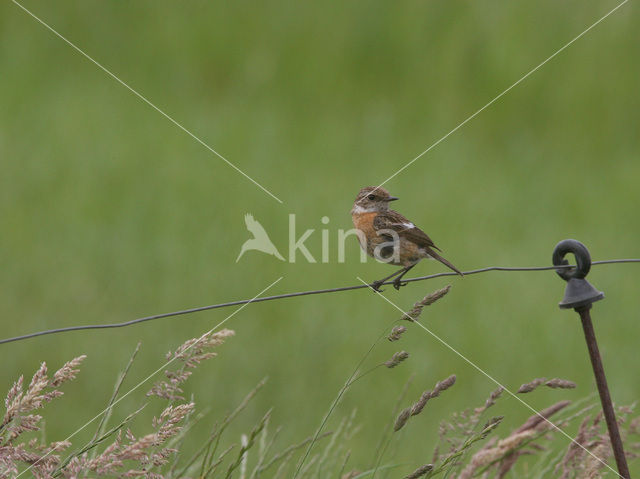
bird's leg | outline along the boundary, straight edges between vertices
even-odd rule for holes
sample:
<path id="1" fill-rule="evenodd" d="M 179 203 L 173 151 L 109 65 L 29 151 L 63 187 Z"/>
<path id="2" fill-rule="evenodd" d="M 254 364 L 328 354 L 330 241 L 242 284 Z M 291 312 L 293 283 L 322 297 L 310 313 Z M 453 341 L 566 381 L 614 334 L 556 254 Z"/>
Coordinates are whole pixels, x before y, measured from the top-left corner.
<path id="1" fill-rule="evenodd" d="M 406 282 L 402 282 L 401 280 L 404 275 L 415 266 L 416 263 L 413 264 L 408 266 L 404 268 L 403 269 L 401 273 L 394 281 L 393 285 L 396 290 L 400 290 L 400 287 L 404 286 L 408 283 Z"/>
<path id="2" fill-rule="evenodd" d="M 401 268 L 401 269 L 379 280 L 372 282 L 369 286 L 376 291 L 380 292 L 381 291 L 380 287 L 383 283 L 397 275 L 401 273 L 405 272 L 406 268 Z"/>

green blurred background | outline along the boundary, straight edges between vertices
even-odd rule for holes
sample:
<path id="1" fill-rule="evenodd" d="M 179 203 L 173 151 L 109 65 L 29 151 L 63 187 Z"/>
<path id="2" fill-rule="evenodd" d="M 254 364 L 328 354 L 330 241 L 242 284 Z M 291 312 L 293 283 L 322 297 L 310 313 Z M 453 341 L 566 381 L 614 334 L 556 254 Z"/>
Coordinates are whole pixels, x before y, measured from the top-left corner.
<path id="1" fill-rule="evenodd" d="M 358 243 L 351 237 L 344 265 L 337 262 L 337 230 L 351 228 L 349 209 L 360 187 L 379 184 L 611 9 L 616 1 L 470 2 L 451 1 L 361 2 L 52 2 L 24 0 L 25 6 L 280 198 L 283 205 L 271 198 L 9 1 L 0 4 L 0 299 L 4 337 L 69 325 L 118 322 L 157 313 L 251 297 L 282 276 L 269 294 L 358 284 L 357 275 L 372 281 L 392 271 L 372 261 L 360 265 Z M 388 183 L 391 193 L 402 198 L 395 206 L 427 231 L 457 267 L 549 265 L 554 244 L 568 236 L 582 240 L 596 259 L 640 257 L 639 64 L 638 7 L 630 2 Z M 230 432 L 234 442 L 272 406 L 282 446 L 311 434 L 359 359 L 398 311 L 367 290 L 249 305 L 224 325 L 238 332 L 187 384 L 201 409 L 210 409 L 210 424 L 236 405 L 263 376 L 270 376 L 268 385 Z M 563 398 L 580 399 L 595 390 L 577 315 L 557 308 L 565 284 L 553 273 L 497 273 L 419 283 L 384 294 L 404 309 L 435 288 L 452 283 L 452 293 L 424 313 L 423 321 L 429 328 L 510 389 L 539 376 L 570 378 L 580 385 L 574 392 L 542 391 L 526 398 L 537 409 Z M 54 335 L 2 346 L 1 392 L 21 374 L 30 375 L 44 359 L 52 369 L 78 354 L 89 354 L 78 379 L 46 413 L 49 440 L 64 438 L 105 407 L 116 377 L 139 340 L 143 348 L 125 388 L 161 366 L 165 352 L 211 328 L 233 311 L 224 309 L 157 321 L 123 329 Z M 453 372 L 459 383 L 407 428 L 394 461 L 419 465 L 429 461 L 439 421 L 455 411 L 480 405 L 496 385 L 420 329 L 413 327 L 400 343 L 379 345 L 368 364 L 384 361 L 397 349 L 409 350 L 412 358 L 396 370 L 378 370 L 350 389 L 328 427 L 357 407 L 361 432 L 352 440 L 352 467 L 366 468 L 404 382 L 414 374 L 409 400 Z M 638 399 L 638 265 L 595 266 L 588 279 L 608 296 L 593 309 L 596 327 L 614 401 L 625 405 Z M 288 247 L 288 214 L 297 214 L 297 230 L 317 229 L 306 245 L 320 259 L 320 228 L 330 229 L 331 262 L 310 264 L 301 257 L 293 264 L 253 251 L 234 262 L 247 237 L 243 215 L 253 213 L 285 256 Z M 494 412 L 508 416 L 502 434 L 531 414 L 519 402 L 505 396 Z M 142 403 L 144 388 L 121 403 L 117 414 L 123 416 Z M 419 275 L 445 270 L 439 263 L 424 262 L 412 272 Z M 191 439 L 195 447 L 207 431 L 201 426 Z"/>

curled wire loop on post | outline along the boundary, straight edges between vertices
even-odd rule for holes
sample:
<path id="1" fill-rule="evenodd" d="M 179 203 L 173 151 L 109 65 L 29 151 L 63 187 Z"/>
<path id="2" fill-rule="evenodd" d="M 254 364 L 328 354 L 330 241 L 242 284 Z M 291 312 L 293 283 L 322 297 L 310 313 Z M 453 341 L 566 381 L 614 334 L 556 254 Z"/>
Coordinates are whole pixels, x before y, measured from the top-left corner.
<path id="1" fill-rule="evenodd" d="M 556 271 L 559 276 L 566 281 L 568 281 L 573 278 L 578 279 L 584 279 L 590 271 L 591 265 L 591 257 L 589 251 L 583 243 L 573 239 L 566 239 L 558 243 L 553 251 L 552 260 L 554 266 L 565 266 L 569 264 L 568 260 L 564 259 L 567 253 L 572 253 L 576 259 L 577 266 L 573 268 L 558 268 Z"/>

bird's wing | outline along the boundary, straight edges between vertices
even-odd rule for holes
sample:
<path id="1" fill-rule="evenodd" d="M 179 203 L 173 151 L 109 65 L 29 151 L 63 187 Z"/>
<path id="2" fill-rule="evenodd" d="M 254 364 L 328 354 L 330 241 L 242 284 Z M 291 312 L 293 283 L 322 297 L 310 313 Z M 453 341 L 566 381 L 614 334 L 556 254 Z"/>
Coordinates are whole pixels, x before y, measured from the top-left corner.
<path id="1" fill-rule="evenodd" d="M 422 247 L 432 248 L 439 250 L 435 245 L 428 235 L 401 214 L 393 210 L 389 210 L 379 214 L 374 219 L 373 224 L 376 231 L 387 229 L 395 231 L 401 238 L 404 238 Z"/>
<path id="2" fill-rule="evenodd" d="M 245 222 L 247 229 L 257 237 L 259 235 L 266 236 L 266 232 L 262 226 L 258 221 L 254 219 L 253 215 L 248 212 L 245 216 Z"/>

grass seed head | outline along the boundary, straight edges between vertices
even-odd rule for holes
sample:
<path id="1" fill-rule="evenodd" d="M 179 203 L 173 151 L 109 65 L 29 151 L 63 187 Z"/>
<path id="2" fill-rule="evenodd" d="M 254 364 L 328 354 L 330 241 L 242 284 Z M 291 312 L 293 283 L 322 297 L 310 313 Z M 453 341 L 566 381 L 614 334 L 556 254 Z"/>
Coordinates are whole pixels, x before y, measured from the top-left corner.
<path id="1" fill-rule="evenodd" d="M 421 314 L 424 307 L 428 306 L 434 303 L 438 300 L 445 296 L 451 289 L 451 285 L 447 285 L 447 286 L 441 289 L 435 291 L 426 296 L 421 300 L 415 303 L 412 309 L 403 315 L 401 319 L 413 322 L 417 320 Z"/>
<path id="2" fill-rule="evenodd" d="M 546 378 L 537 378 L 527 383 L 521 385 L 517 392 L 518 393 L 522 394 L 531 392 L 541 385 L 545 383 L 547 380 Z"/>
<path id="3" fill-rule="evenodd" d="M 411 415 L 411 408 L 405 408 L 398 416 L 394 425 L 394 431 L 399 431 L 406 424 L 408 420 Z"/>
<path id="4" fill-rule="evenodd" d="M 552 388 L 565 389 L 573 389 L 577 386 L 575 382 L 563 379 L 555 378 L 545 382 L 545 386 Z"/>
<path id="5" fill-rule="evenodd" d="M 391 333 L 387 336 L 387 339 L 392 342 L 397 341 L 400 339 L 402 334 L 407 331 L 407 328 L 403 326 L 397 326 L 392 329 Z"/>
<path id="6" fill-rule="evenodd" d="M 425 475 L 429 472 L 432 471 L 434 466 L 431 464 L 427 464 L 422 466 L 417 469 L 412 473 L 406 476 L 405 475 L 405 479 L 417 479 Z"/>
<path id="7" fill-rule="evenodd" d="M 384 365 L 388 368 L 394 368 L 409 357 L 409 353 L 405 351 L 401 351 L 393 354 L 392 358 L 384 363 Z"/>

